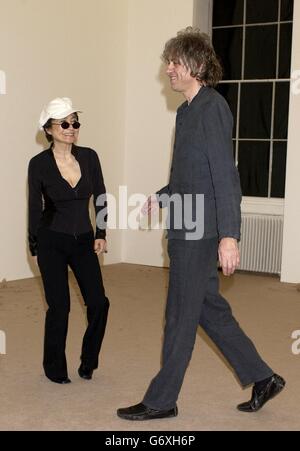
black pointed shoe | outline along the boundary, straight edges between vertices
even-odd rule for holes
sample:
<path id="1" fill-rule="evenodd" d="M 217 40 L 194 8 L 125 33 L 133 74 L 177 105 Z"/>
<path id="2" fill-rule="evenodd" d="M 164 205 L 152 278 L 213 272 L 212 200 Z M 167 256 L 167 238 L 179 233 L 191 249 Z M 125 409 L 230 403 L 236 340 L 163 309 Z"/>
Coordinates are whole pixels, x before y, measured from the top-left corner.
<path id="1" fill-rule="evenodd" d="M 80 377 L 87 380 L 91 380 L 92 379 L 93 369 L 91 369 L 87 367 L 83 364 L 81 364 L 78 370 L 78 373 Z"/>
<path id="2" fill-rule="evenodd" d="M 52 378 L 47 376 L 49 380 L 50 380 L 55 383 L 62 384 L 67 384 L 71 383 L 71 381 L 68 377 L 60 378 Z"/>
<path id="3" fill-rule="evenodd" d="M 266 385 L 262 390 L 258 391 L 256 390 L 255 386 L 253 387 L 251 400 L 247 402 L 238 405 L 237 409 L 243 412 L 255 412 L 261 409 L 266 402 L 273 398 L 282 391 L 285 385 L 285 381 L 280 375 L 274 374 Z"/>
<path id="4" fill-rule="evenodd" d="M 121 408 L 117 410 L 117 414 L 120 418 L 133 421 L 142 421 L 156 419 L 169 418 L 178 416 L 178 411 L 177 406 L 169 410 L 158 410 L 152 409 L 146 406 L 142 403 L 126 408 Z"/>

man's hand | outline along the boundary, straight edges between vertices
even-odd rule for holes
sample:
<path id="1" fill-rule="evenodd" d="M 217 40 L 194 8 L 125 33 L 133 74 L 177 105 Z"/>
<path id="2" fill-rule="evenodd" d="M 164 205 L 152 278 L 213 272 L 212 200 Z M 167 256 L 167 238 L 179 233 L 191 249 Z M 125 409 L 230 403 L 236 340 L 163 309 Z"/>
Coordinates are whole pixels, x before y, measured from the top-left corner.
<path id="1" fill-rule="evenodd" d="M 154 213 L 159 209 L 159 204 L 157 198 L 155 194 L 154 194 L 150 196 L 149 197 L 143 206 L 141 210 L 141 214 L 144 216 Z"/>
<path id="2" fill-rule="evenodd" d="M 219 257 L 219 261 L 225 276 L 229 276 L 233 274 L 240 263 L 240 256 L 236 238 L 223 238 L 220 242 L 218 252 Z"/>
<path id="3" fill-rule="evenodd" d="M 106 240 L 102 239 L 96 239 L 94 245 L 94 250 L 97 255 L 99 255 L 103 253 L 107 253 L 107 244 Z"/>

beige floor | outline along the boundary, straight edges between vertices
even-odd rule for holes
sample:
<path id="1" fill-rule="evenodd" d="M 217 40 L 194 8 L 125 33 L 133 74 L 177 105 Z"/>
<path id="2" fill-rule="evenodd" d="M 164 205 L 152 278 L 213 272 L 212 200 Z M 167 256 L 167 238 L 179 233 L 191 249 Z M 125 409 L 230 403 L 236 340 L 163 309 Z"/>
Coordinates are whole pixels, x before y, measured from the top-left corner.
<path id="1" fill-rule="evenodd" d="M 231 371 L 200 330 L 192 359 L 179 400 L 179 416 L 175 419 L 136 423 L 122 421 L 114 414 L 117 408 L 139 402 L 150 380 L 155 374 L 159 367 L 165 297 L 167 286 L 168 270 L 124 264 L 105 267 L 103 271 L 106 288 L 111 302 L 109 321 L 101 358 L 101 365 L 90 382 L 80 379 L 77 374 L 81 341 L 85 325 L 84 311 L 76 284 L 71 277 L 72 306 L 67 348 L 69 372 L 73 384 L 62 386 L 52 383 L 45 378 L 41 366 L 43 330 L 45 307 L 39 278 L 2 284 L 0 291 L 0 330 L 5 331 L 7 340 L 7 355 L 0 355 L 0 430 L 67 430 L 140 431 L 263 430 L 300 430 L 300 356 L 292 354 L 292 331 L 300 329 L 300 294 L 294 285 L 281 284 L 277 278 L 238 273 L 233 279 L 221 279 L 222 292 L 231 302 L 235 315 L 244 329 L 253 339 L 262 355 L 275 370 L 286 378 L 287 386 L 283 393 L 266 405 L 264 409 L 255 414 L 242 414 L 235 409 L 236 404 L 249 398 L 251 390 L 242 390 Z"/>

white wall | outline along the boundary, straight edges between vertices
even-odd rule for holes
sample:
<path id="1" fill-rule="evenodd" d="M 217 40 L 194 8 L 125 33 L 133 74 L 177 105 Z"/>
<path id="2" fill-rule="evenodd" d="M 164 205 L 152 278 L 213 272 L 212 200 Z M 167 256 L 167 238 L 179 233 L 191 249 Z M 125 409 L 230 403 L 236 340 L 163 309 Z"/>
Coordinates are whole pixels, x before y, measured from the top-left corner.
<path id="1" fill-rule="evenodd" d="M 1 127 L 0 142 L 2 157 L 0 180 L 0 199 L 2 207 L 0 263 L 0 281 L 4 278 L 10 280 L 31 277 L 36 271 L 31 262 L 27 247 L 27 167 L 29 159 L 47 145 L 42 135 L 37 135 L 36 125 L 42 106 L 55 96 L 69 96 L 84 112 L 81 118 L 83 124 L 79 144 L 90 146 L 97 150 L 101 158 L 107 189 L 110 193 L 117 195 L 119 185 L 128 184 L 129 194 L 136 192 L 150 193 L 167 182 L 170 163 L 176 109 L 183 99 L 171 91 L 163 74 L 160 56 L 165 42 L 179 30 L 193 23 L 193 0 L 97 0 L 82 2 L 78 0 L 52 0 L 45 9 L 45 3 L 34 0 L 0 0 L 0 48 L 1 60 L 0 69 L 7 79 L 7 94 L 0 96 L 0 119 Z M 109 230 L 109 253 L 105 258 L 105 263 L 124 261 L 158 265 L 164 264 L 161 245 L 165 245 L 162 232 L 126 232 Z"/>
<path id="2" fill-rule="evenodd" d="M 288 146 L 287 173 L 285 209 L 284 239 L 283 244 L 283 254 L 281 279 L 283 282 L 300 283 L 300 156 L 299 147 L 300 137 L 299 133 L 300 115 L 300 78 L 298 73 L 298 80 L 296 84 L 297 94 L 291 93 Z M 294 3 L 294 23 L 293 42 L 292 71 L 300 71 L 300 2 L 296 0 Z"/>
<path id="3" fill-rule="evenodd" d="M 111 193 L 117 193 L 119 184 L 124 182 L 124 138 L 127 43 L 127 0 L 53 0 L 49 2 L 34 0 L 0 0 L 0 70 L 6 74 L 7 95 L 0 95 L 0 147 L 1 151 L 0 186 L 1 220 L 0 281 L 4 278 L 9 280 L 32 277 L 31 261 L 27 248 L 27 167 L 29 159 L 43 149 L 45 143 L 41 135 L 37 136 L 37 121 L 43 105 L 53 98 L 59 96 L 69 96 L 84 112 L 81 118 L 83 125 L 79 144 L 95 148 L 99 154 L 102 162 L 107 188 Z M 108 263 L 119 262 L 121 258 L 121 232 L 109 232 L 110 252 L 104 260 Z"/>
<path id="4" fill-rule="evenodd" d="M 201 31 L 207 33 L 211 36 L 212 28 L 212 18 L 213 4 L 213 0 L 194 0 L 193 24 L 196 27 L 200 28 Z"/>
<path id="5" fill-rule="evenodd" d="M 128 73 L 126 123 L 126 152 L 125 175 L 129 194 L 140 193 L 147 195 L 156 191 L 167 184 L 171 159 L 174 125 L 177 107 L 184 101 L 182 96 L 174 93 L 170 90 L 168 80 L 164 73 L 164 68 L 160 58 L 166 41 L 175 35 L 180 30 L 193 24 L 193 0 L 133 0 L 129 0 L 129 32 L 128 55 Z M 156 266 L 162 266 L 167 264 L 165 253 L 166 240 L 162 231 L 123 231 L 123 261 Z"/>

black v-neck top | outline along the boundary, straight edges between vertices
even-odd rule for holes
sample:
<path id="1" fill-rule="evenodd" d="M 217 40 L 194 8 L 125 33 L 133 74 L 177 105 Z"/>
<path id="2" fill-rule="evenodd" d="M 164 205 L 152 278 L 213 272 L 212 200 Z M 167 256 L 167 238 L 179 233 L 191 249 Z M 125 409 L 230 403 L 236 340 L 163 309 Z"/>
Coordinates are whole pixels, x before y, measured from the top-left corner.
<path id="1" fill-rule="evenodd" d="M 80 165 L 81 177 L 76 186 L 72 187 L 62 176 L 58 167 L 51 147 L 30 159 L 28 171 L 29 195 L 29 246 L 32 255 L 37 255 L 37 245 L 38 229 L 43 228 L 75 236 L 93 231 L 89 213 L 89 202 L 92 195 L 97 221 L 95 239 L 105 239 L 106 233 L 106 223 L 107 219 L 105 195 L 106 191 L 99 159 L 97 153 L 93 150 L 88 148 L 73 146 L 72 153 Z"/>

